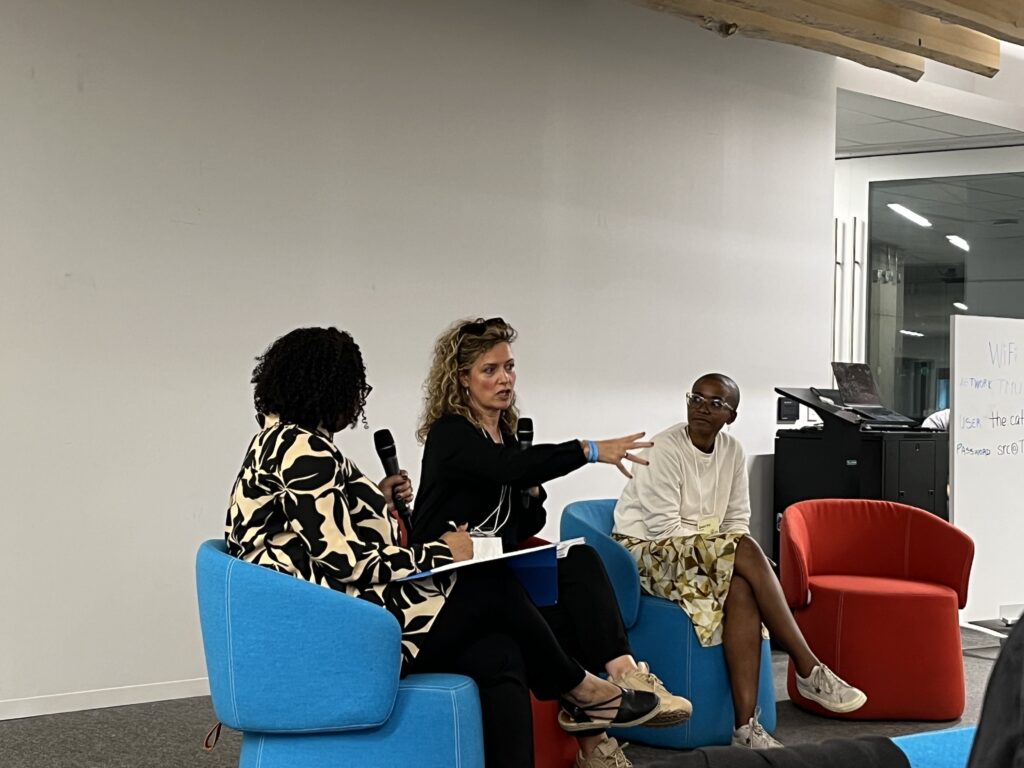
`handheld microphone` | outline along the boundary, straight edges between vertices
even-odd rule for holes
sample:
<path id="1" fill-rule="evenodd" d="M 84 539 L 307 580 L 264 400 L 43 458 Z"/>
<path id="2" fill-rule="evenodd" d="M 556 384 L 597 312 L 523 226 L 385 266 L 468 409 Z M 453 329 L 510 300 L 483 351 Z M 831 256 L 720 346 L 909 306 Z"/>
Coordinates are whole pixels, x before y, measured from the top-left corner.
<path id="1" fill-rule="evenodd" d="M 388 429 L 382 429 L 374 432 L 374 440 L 376 451 L 381 461 L 386 476 L 396 475 L 400 473 L 400 468 L 397 458 L 397 451 L 393 437 Z M 393 499 L 396 509 L 408 528 L 411 529 L 411 516 L 408 507 L 404 501 L 395 494 Z"/>
<path id="2" fill-rule="evenodd" d="M 517 432 L 517 437 L 519 444 L 520 450 L 527 450 L 532 446 L 534 433 L 533 420 L 528 417 L 518 419 Z M 525 510 L 529 507 L 530 499 L 529 490 L 522 490 L 522 505 Z"/>
<path id="3" fill-rule="evenodd" d="M 532 418 L 524 417 L 518 420 L 517 433 L 520 449 L 525 450 L 531 447 L 533 442 L 534 430 Z"/>

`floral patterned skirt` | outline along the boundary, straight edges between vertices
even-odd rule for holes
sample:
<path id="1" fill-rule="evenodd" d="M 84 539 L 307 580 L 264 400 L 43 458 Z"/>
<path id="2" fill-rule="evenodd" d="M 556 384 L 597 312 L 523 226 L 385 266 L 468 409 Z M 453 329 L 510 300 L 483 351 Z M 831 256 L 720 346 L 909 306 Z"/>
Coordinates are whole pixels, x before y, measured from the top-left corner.
<path id="1" fill-rule="evenodd" d="M 651 541 L 615 534 L 614 538 L 624 545 L 637 562 L 642 589 L 649 594 L 671 600 L 679 604 L 690 618 L 699 641 L 703 647 L 721 645 L 724 615 L 723 607 L 728 594 L 735 564 L 736 548 L 743 534 L 733 533 L 720 533 L 709 535 L 680 536 Z M 767 633 L 762 626 L 762 635 L 767 638 Z"/>

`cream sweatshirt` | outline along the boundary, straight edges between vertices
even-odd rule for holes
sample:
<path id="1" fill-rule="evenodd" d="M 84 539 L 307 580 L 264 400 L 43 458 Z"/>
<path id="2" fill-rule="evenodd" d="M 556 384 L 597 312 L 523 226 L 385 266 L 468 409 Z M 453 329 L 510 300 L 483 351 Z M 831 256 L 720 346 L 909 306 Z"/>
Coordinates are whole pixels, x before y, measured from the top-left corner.
<path id="1" fill-rule="evenodd" d="M 693 447 L 683 422 L 664 431 L 652 438 L 655 446 L 640 453 L 650 462 L 649 466 L 632 465 L 633 479 L 628 482 L 615 508 L 615 532 L 646 540 L 695 535 L 702 531 L 726 533 L 749 533 L 750 503 L 745 453 L 739 442 L 727 433 L 719 432 L 711 455 Z"/>

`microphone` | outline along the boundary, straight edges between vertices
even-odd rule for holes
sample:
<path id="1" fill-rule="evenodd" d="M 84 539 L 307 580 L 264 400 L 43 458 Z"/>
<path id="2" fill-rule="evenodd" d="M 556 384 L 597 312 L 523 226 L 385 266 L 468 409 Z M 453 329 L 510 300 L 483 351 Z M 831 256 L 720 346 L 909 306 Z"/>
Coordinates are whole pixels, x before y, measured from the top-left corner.
<path id="1" fill-rule="evenodd" d="M 520 449 L 525 450 L 531 447 L 533 442 L 534 430 L 532 418 L 524 417 L 518 420 L 517 433 Z"/>
<path id="2" fill-rule="evenodd" d="M 527 450 L 532 446 L 534 433 L 533 420 L 528 417 L 518 419 L 517 434 L 520 450 Z M 530 498 L 529 490 L 524 489 L 522 492 L 522 505 L 524 509 L 529 508 Z"/>
<path id="3" fill-rule="evenodd" d="M 397 458 L 397 451 L 393 437 L 388 429 L 382 429 L 374 432 L 374 440 L 376 451 L 381 461 L 386 476 L 400 474 L 400 468 Z M 409 530 L 411 530 L 411 516 L 408 507 L 404 501 L 395 494 L 393 499 L 396 509 Z"/>

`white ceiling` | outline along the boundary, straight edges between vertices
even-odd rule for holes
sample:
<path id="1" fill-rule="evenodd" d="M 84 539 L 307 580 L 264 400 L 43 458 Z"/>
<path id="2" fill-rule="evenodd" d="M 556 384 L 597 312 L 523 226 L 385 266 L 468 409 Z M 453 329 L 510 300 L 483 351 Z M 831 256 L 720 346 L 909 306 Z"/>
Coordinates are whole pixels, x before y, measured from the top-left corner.
<path id="1" fill-rule="evenodd" d="M 836 158 L 845 158 L 1001 146 L 1024 145 L 1024 133 L 994 125 L 975 121 L 876 97 L 839 89 L 837 99 Z"/>

